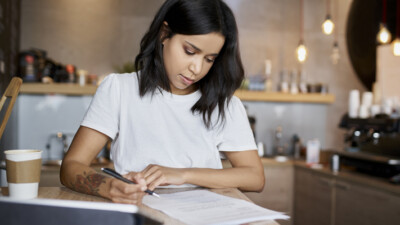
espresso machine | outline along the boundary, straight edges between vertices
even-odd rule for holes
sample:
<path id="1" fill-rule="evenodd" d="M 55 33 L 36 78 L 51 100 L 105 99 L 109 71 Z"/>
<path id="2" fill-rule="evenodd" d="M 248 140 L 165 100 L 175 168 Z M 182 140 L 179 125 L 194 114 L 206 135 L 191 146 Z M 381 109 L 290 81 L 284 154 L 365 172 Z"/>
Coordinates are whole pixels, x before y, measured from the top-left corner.
<path id="1" fill-rule="evenodd" d="M 339 153 L 341 165 L 354 167 L 357 171 L 380 177 L 389 178 L 390 181 L 394 183 L 399 183 L 400 175 L 400 118 L 392 118 L 384 114 L 379 114 L 372 118 L 360 119 L 362 118 L 350 118 L 346 113 L 342 118 L 339 127 L 347 130 L 345 137 L 345 141 L 347 145 L 346 151 Z"/>

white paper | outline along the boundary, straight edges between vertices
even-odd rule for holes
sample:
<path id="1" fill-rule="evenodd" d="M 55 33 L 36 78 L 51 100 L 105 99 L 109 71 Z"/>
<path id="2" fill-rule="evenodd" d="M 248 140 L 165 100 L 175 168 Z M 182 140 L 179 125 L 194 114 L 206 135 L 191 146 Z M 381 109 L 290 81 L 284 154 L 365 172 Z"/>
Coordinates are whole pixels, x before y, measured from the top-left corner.
<path id="1" fill-rule="evenodd" d="M 231 224 L 239 224 L 264 220 L 286 219 L 290 218 L 282 213 L 263 208 L 252 203 L 244 200 L 229 197 L 214 193 L 207 190 L 194 190 L 192 191 L 179 192 L 170 194 L 160 194 L 161 198 L 154 198 L 156 197 L 146 195 L 143 200 L 144 204 L 152 208 L 157 209 L 172 217 L 181 221 L 187 224 L 200 225 L 206 225 L 216 224 L 220 225 Z"/>

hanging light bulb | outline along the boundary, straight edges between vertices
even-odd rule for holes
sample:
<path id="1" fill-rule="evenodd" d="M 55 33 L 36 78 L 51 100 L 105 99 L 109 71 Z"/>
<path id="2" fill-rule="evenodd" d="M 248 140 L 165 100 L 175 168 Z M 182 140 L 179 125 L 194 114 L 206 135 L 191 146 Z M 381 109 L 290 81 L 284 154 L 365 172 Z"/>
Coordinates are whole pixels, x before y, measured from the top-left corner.
<path id="1" fill-rule="evenodd" d="M 331 19 L 331 17 L 328 13 L 326 17 L 326 18 L 322 25 L 322 29 L 324 34 L 329 35 L 333 32 L 335 26 Z"/>
<path id="2" fill-rule="evenodd" d="M 307 49 L 304 44 L 302 40 L 301 40 L 297 48 L 296 47 L 297 60 L 301 63 L 303 63 L 307 58 Z"/>
<path id="3" fill-rule="evenodd" d="M 387 8 L 387 0 L 382 0 L 382 18 L 379 31 L 377 35 L 377 39 L 378 43 L 382 44 L 386 44 L 390 43 L 391 39 L 391 34 L 388 30 L 386 26 Z"/>
<path id="4" fill-rule="evenodd" d="M 377 41 L 382 44 L 386 44 L 390 43 L 391 39 L 391 34 L 386 27 L 385 24 L 381 23 L 380 26 L 380 31 L 378 33 L 377 37 Z"/>
<path id="5" fill-rule="evenodd" d="M 304 63 L 307 58 L 307 49 L 304 44 L 304 22 L 303 0 L 300 0 L 300 41 L 298 46 L 296 49 L 296 53 L 297 59 L 300 63 Z"/>
<path id="6" fill-rule="evenodd" d="M 393 46 L 393 54 L 396 56 L 400 56 L 400 38 L 396 38 L 393 42 L 392 44 Z"/>

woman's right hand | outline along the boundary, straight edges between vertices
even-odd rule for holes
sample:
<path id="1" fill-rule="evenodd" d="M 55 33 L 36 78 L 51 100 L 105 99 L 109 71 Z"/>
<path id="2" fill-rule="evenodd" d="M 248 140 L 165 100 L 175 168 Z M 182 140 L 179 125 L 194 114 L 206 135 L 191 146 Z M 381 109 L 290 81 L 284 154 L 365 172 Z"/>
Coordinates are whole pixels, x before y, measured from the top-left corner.
<path id="1" fill-rule="evenodd" d="M 125 174 L 124 177 L 135 182 L 137 184 L 129 184 L 118 179 L 112 178 L 110 182 L 109 197 L 113 202 L 118 203 L 128 204 L 141 205 L 143 197 L 146 193 L 144 192 L 147 188 L 146 182 L 141 173 L 137 173 L 131 172 L 132 173 Z"/>

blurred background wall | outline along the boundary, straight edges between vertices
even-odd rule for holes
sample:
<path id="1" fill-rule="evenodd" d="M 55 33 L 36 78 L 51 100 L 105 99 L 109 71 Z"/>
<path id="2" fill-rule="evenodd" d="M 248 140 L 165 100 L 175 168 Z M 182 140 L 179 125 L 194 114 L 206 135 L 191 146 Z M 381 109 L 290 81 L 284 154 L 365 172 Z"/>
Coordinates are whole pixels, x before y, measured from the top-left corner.
<path id="1" fill-rule="evenodd" d="M 333 11 L 338 4 L 338 16 L 333 18 L 338 32 L 338 40 L 340 51 L 340 61 L 336 66 L 331 63 L 333 36 L 326 36 L 321 31 L 321 25 L 326 15 L 326 1 L 304 0 L 304 39 L 309 51 L 309 59 L 301 66 L 295 58 L 295 50 L 300 40 L 300 0 L 225 0 L 235 13 L 240 34 L 240 45 L 246 76 L 250 77 L 263 72 L 265 59 L 271 60 L 274 87 L 282 70 L 304 70 L 309 83 L 328 83 L 330 93 L 334 94 L 336 98 L 335 103 L 328 105 L 321 105 L 290 103 L 267 103 L 245 102 L 249 115 L 256 116 L 256 139 L 265 143 L 270 149 L 273 132 L 278 125 L 282 125 L 284 138 L 287 143 L 296 132 L 305 141 L 311 138 L 321 139 L 323 149 L 334 148 L 340 150 L 343 146 L 343 131 L 338 128 L 339 119 L 347 110 L 347 98 L 350 89 L 365 90 L 353 71 L 348 57 L 345 40 L 345 27 L 351 0 L 343 0 L 331 1 Z M 25 50 L 32 47 L 47 50 L 48 57 L 65 64 L 73 64 L 94 74 L 105 75 L 114 72 L 114 66 L 133 60 L 139 50 L 139 44 L 153 17 L 163 0 L 57 0 L 21 0 L 21 26 L 20 49 Z"/>

